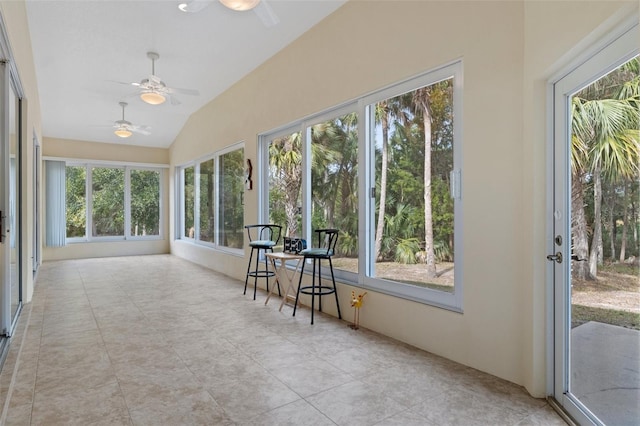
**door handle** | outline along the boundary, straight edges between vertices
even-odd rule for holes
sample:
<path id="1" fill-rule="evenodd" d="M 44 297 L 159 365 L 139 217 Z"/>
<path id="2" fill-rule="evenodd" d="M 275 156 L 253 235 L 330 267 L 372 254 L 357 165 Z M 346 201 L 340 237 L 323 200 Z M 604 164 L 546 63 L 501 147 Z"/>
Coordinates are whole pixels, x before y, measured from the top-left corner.
<path id="1" fill-rule="evenodd" d="M 4 227 L 4 222 L 5 216 L 4 216 L 2 211 L 0 209 L 0 243 L 3 243 L 5 240 L 6 239 Z"/>
<path id="2" fill-rule="evenodd" d="M 562 263 L 563 259 L 563 256 L 561 252 L 559 250 L 556 254 L 548 255 L 546 256 L 547 260 L 557 262 L 558 264 Z"/>

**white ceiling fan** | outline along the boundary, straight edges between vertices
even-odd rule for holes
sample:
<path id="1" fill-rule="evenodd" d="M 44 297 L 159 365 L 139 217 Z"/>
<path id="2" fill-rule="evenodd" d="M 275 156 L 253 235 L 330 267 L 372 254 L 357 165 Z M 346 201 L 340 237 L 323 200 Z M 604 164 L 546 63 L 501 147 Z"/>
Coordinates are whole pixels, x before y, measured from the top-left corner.
<path id="1" fill-rule="evenodd" d="M 192 89 L 175 88 L 169 87 L 155 74 L 155 61 L 159 59 L 159 54 L 155 52 L 147 52 L 147 57 L 152 61 L 152 68 L 151 75 L 139 82 L 127 83 L 117 82 L 123 84 L 132 85 L 140 88 L 139 97 L 145 102 L 152 105 L 158 105 L 164 103 L 168 97 L 170 98 L 172 105 L 179 105 L 180 101 L 174 96 L 174 93 L 196 96 L 199 95 L 198 90 Z"/>
<path id="2" fill-rule="evenodd" d="M 266 0 L 218 0 L 222 4 L 228 8 L 240 12 L 253 10 L 265 27 L 273 27 L 279 23 L 279 19 L 273 10 L 269 5 Z M 189 13 L 197 13 L 217 0 L 186 0 L 177 5 L 181 11 Z"/>
<path id="3" fill-rule="evenodd" d="M 125 138 L 130 137 L 132 133 L 136 133 L 144 135 L 150 135 L 150 129 L 148 126 L 136 125 L 133 124 L 129 121 L 125 120 L 124 112 L 125 108 L 128 104 L 125 102 L 119 102 L 119 104 L 122 108 L 122 119 L 114 122 L 113 128 L 115 129 L 114 133 L 121 138 Z"/>

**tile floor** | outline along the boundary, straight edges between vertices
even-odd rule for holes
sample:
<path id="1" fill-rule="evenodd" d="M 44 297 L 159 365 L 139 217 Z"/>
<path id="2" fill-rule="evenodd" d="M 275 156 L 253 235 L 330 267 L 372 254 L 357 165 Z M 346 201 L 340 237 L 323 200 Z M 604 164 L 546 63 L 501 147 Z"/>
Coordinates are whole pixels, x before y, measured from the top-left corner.
<path id="1" fill-rule="evenodd" d="M 545 401 L 529 397 L 523 388 L 363 329 L 356 331 L 334 318 L 319 314 L 311 327 L 308 308 L 303 308 L 292 318 L 290 305 L 278 312 L 278 298 L 264 305 L 265 292 L 260 293 L 257 300 L 242 295 L 243 283 L 169 255 L 48 262 L 41 266 L 32 303 L 25 306 L 0 379 L 0 403 L 4 402 L 0 423 L 11 425 L 363 425 L 565 425 Z"/>

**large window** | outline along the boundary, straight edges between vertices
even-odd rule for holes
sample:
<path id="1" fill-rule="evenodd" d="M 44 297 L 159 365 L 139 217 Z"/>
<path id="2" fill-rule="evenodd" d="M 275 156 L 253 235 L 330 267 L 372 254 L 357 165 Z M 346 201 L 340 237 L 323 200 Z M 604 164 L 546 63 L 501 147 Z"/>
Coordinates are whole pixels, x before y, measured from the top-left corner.
<path id="1" fill-rule="evenodd" d="M 181 186 L 182 190 L 183 208 L 183 215 L 181 216 L 183 219 L 183 235 L 188 238 L 195 238 L 195 224 L 194 220 L 195 214 L 195 166 L 190 166 L 181 170 L 182 181 L 183 185 Z"/>
<path id="2" fill-rule="evenodd" d="M 259 219 L 283 225 L 286 235 L 312 239 L 316 229 L 328 227 L 340 229 L 334 266 L 342 280 L 383 292 L 456 310 L 462 310 L 461 251 L 461 218 L 459 213 L 461 206 L 461 63 L 455 63 L 356 100 L 352 103 L 290 125 L 285 129 L 261 137 L 264 178 L 262 190 L 269 198 Z"/>
<path id="3" fill-rule="evenodd" d="M 124 168 L 100 167 L 92 167 L 92 199 L 91 207 L 92 217 L 92 237 L 115 236 L 124 236 Z"/>
<path id="4" fill-rule="evenodd" d="M 358 273 L 358 130 L 358 115 L 351 107 L 323 115 L 265 139 L 268 162 L 267 173 L 269 210 L 266 216 L 269 222 L 284 225 L 284 236 L 305 238 L 310 241 L 314 238 L 315 230 L 325 228 L 337 228 L 340 232 L 333 264 L 339 275 Z"/>
<path id="5" fill-rule="evenodd" d="M 87 166 L 66 166 L 66 238 L 82 238 L 86 237 L 87 209 L 86 186 Z"/>
<path id="6" fill-rule="evenodd" d="M 180 207 L 178 214 L 181 232 L 177 237 L 183 239 L 191 239 L 197 243 L 208 245 L 240 250 L 244 243 L 244 205 L 243 201 L 245 176 L 244 159 L 244 148 L 234 146 L 213 155 L 178 168 L 179 187 Z"/>
<path id="7" fill-rule="evenodd" d="M 199 164 L 198 170 L 199 182 L 199 241 L 214 242 L 215 217 L 214 210 L 215 195 L 214 192 L 214 186 L 215 164 L 213 158 L 200 163 Z"/>
<path id="8" fill-rule="evenodd" d="M 244 181 L 244 166 L 243 168 L 244 154 L 243 149 L 236 149 L 219 156 L 219 168 L 220 172 L 218 182 L 219 201 L 218 208 L 218 240 L 220 245 L 225 247 L 237 249 L 242 249 L 244 240 L 244 209 L 243 205 Z"/>
<path id="9" fill-rule="evenodd" d="M 397 96 L 382 100 L 368 106 L 376 129 L 371 135 L 375 153 L 375 179 L 376 189 L 374 250 L 371 259 L 376 265 L 370 276 L 451 292 L 454 288 L 454 225 L 453 202 L 450 192 L 450 178 L 453 167 L 453 77 L 427 85 Z"/>
<path id="10" fill-rule="evenodd" d="M 103 239 L 136 239 L 160 236 L 161 206 L 161 184 L 162 170 L 155 168 L 141 168 L 125 166 L 94 166 L 87 164 L 66 164 L 66 235 L 68 241 L 89 241 Z"/>
<path id="11" fill-rule="evenodd" d="M 160 236 L 160 215 L 161 211 L 160 198 L 161 180 L 160 182 L 161 173 L 156 170 L 150 170 L 132 169 L 130 172 L 130 182 L 131 192 L 130 201 L 131 209 L 130 234 L 133 236 Z"/>

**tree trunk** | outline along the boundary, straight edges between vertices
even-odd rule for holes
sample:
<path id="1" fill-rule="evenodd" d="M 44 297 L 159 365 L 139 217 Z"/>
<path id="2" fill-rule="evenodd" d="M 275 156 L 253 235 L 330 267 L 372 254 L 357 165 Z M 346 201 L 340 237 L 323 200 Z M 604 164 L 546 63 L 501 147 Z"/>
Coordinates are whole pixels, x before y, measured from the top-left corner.
<path id="1" fill-rule="evenodd" d="M 628 212 L 628 208 L 630 200 L 628 186 L 628 182 L 625 182 L 624 189 L 623 204 L 624 202 L 623 213 L 623 217 L 621 241 L 619 260 L 622 264 L 626 257 L 626 244 L 627 234 Z"/>
<path id="2" fill-rule="evenodd" d="M 388 159 L 388 113 L 384 111 L 381 118 L 382 132 L 381 172 L 380 185 L 379 207 L 375 241 L 375 260 L 380 260 L 380 256 L 384 227 L 385 208 L 386 200 L 387 175 Z"/>
<path id="3" fill-rule="evenodd" d="M 433 234 L 433 228 L 431 184 L 431 118 L 430 109 L 426 99 L 422 100 L 423 119 L 425 143 L 424 162 L 424 204 L 425 226 L 425 247 L 427 274 L 427 278 L 434 278 L 436 275 L 436 267 Z M 426 93 L 424 96 L 428 96 Z"/>
<path id="4" fill-rule="evenodd" d="M 285 198 L 286 232 L 286 236 L 293 237 L 299 236 L 298 223 L 298 218 L 300 214 L 299 209 L 299 198 L 302 181 L 301 179 L 302 167 L 301 163 L 292 160 L 282 165 L 282 173 L 284 173 L 283 181 L 284 185 L 283 191 Z M 285 141 L 283 148 L 283 155 L 287 158 L 294 158 L 290 153 L 297 150 L 293 135 Z"/>
<path id="5" fill-rule="evenodd" d="M 615 262 L 616 253 L 615 244 L 616 235 L 617 231 L 615 213 L 615 203 L 616 199 L 615 188 L 610 186 L 607 192 L 606 202 L 608 207 L 607 209 L 608 213 L 607 217 L 609 225 L 609 234 L 610 256 L 610 261 Z"/>
<path id="6" fill-rule="evenodd" d="M 593 175 L 594 181 L 594 210 L 593 235 L 590 253 L 589 256 L 589 273 L 594 279 L 597 277 L 598 265 L 602 263 L 602 219 L 601 215 L 602 199 L 602 191 L 600 171 L 599 165 L 597 164 Z"/>
<path id="7" fill-rule="evenodd" d="M 638 224 L 638 218 L 635 199 L 636 200 L 638 199 L 636 191 L 634 188 L 638 188 L 634 184 L 628 192 L 630 193 L 629 199 L 632 201 L 626 205 L 630 205 L 631 210 L 630 219 L 629 223 L 634 224 Z M 632 226 L 633 230 L 633 235 L 634 247 L 638 248 L 638 225 Z"/>
<path id="8" fill-rule="evenodd" d="M 587 259 L 588 255 L 588 236 L 585 212 L 584 209 L 584 179 L 582 175 L 574 175 L 572 179 L 571 194 L 571 214 L 572 240 L 573 254 L 579 259 Z M 572 279 L 582 280 L 593 279 L 589 275 L 589 270 L 587 262 L 582 261 L 572 262 Z"/>

